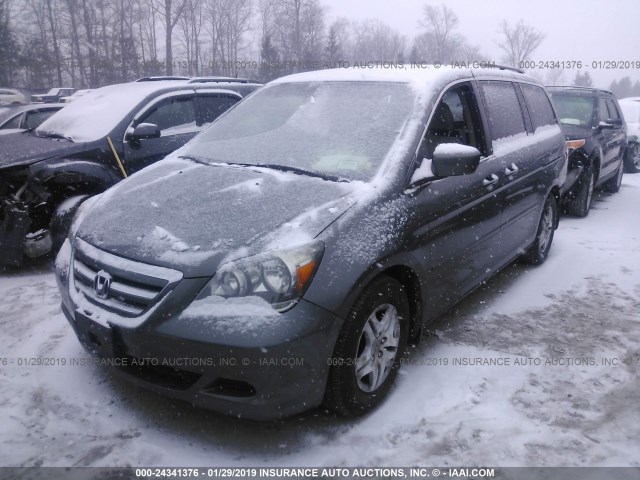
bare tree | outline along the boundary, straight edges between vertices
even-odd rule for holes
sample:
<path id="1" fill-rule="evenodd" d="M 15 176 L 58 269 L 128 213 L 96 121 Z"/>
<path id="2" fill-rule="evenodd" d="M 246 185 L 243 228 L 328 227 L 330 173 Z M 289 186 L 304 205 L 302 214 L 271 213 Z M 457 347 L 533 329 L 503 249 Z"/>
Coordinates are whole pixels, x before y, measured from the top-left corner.
<path id="1" fill-rule="evenodd" d="M 173 31 L 183 12 L 188 0 L 151 0 L 151 5 L 163 20 L 165 36 L 165 74 L 169 76 L 173 74 Z"/>
<path id="2" fill-rule="evenodd" d="M 504 61 L 509 65 L 515 67 L 519 67 L 523 61 L 528 60 L 536 49 L 540 46 L 545 37 L 543 33 L 537 30 L 533 27 L 525 23 L 521 19 L 513 28 L 505 19 L 500 26 L 499 32 L 502 36 L 502 40 L 496 44 L 504 51 L 505 55 Z"/>
<path id="3" fill-rule="evenodd" d="M 378 61 L 395 61 L 404 56 L 404 52 L 406 45 L 406 38 L 390 27 L 386 24 L 377 19 L 375 20 L 367 20 L 361 23 L 356 23 L 352 25 L 354 39 L 353 50 L 352 54 L 355 61 L 363 62 Z"/>
<path id="4" fill-rule="evenodd" d="M 421 42 L 429 44 L 432 50 L 429 56 L 433 56 L 435 61 L 444 62 L 449 62 L 453 60 L 461 44 L 461 38 L 455 31 L 459 22 L 458 18 L 454 11 L 442 3 L 439 7 L 429 5 L 425 5 L 423 11 L 423 19 L 419 22 L 424 31 L 424 35 Z"/>

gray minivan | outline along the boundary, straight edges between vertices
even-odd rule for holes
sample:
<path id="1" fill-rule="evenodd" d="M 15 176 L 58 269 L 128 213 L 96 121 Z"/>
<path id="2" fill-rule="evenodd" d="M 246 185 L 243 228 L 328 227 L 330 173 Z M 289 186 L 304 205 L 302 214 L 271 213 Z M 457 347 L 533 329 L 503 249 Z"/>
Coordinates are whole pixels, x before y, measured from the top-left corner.
<path id="1" fill-rule="evenodd" d="M 175 154 L 145 169 L 82 205 L 55 263 L 64 312 L 82 344 L 89 350 L 114 362 L 114 371 L 150 389 L 225 413 L 261 420 L 295 414 L 323 403 L 346 416 L 360 414 L 380 404 L 392 386 L 406 345 L 418 342 L 425 325 L 506 265 L 520 257 L 535 265 L 545 261 L 558 223 L 558 200 L 566 172 L 565 141 L 546 91 L 530 76 L 504 69 L 341 69 L 297 74 L 276 80 L 238 104 Z"/>

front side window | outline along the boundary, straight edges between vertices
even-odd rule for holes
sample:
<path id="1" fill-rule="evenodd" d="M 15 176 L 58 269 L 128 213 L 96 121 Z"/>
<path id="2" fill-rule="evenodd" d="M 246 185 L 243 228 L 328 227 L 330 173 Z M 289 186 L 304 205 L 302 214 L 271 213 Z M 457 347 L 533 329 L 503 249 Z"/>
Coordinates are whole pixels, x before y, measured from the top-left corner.
<path id="1" fill-rule="evenodd" d="M 475 147 L 483 154 L 485 154 L 484 139 L 480 125 L 478 104 L 470 84 L 464 84 L 452 88 L 445 93 L 434 110 L 425 135 L 422 141 L 418 155 L 419 159 L 432 159 L 435 148 L 441 144 L 452 143 Z"/>
<path id="2" fill-rule="evenodd" d="M 557 124 L 556 117 L 548 97 L 542 88 L 533 85 L 525 84 L 521 84 L 520 87 L 526 102 L 533 126 L 534 132 L 543 127 Z"/>
<path id="3" fill-rule="evenodd" d="M 486 81 L 481 83 L 487 106 L 489 124 L 491 131 L 491 137 L 493 141 L 500 140 L 520 134 L 526 133 L 524 120 L 519 100 L 514 86 L 511 82 L 497 81 Z"/>
<path id="4" fill-rule="evenodd" d="M 157 125 L 160 129 L 163 136 L 196 130 L 195 110 L 192 96 L 181 96 L 162 100 L 152 107 L 136 124 L 148 123 Z"/>

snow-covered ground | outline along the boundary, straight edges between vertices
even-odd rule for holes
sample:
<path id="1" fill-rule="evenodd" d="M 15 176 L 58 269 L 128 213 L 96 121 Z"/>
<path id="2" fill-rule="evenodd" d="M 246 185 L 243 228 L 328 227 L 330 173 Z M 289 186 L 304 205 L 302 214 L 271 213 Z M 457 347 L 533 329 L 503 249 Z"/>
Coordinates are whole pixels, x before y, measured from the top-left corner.
<path id="1" fill-rule="evenodd" d="M 276 423 L 256 423 L 223 416 L 151 394 L 110 377 L 109 369 L 88 364 L 83 366 L 20 366 L 20 358 L 91 359 L 82 349 L 60 311 L 58 294 L 49 265 L 45 262 L 18 272 L 0 274 L 0 405 L 1 411 L 0 466 L 115 466 L 192 465 L 352 466 L 357 465 L 640 466 L 640 226 L 640 175 L 626 175 L 618 195 L 600 194 L 588 219 L 562 218 L 548 261 L 537 269 L 514 264 L 430 327 L 433 334 L 409 355 L 395 390 L 383 406 L 365 418 L 350 421 L 318 410 Z M 483 362 L 502 363 L 487 367 Z"/>

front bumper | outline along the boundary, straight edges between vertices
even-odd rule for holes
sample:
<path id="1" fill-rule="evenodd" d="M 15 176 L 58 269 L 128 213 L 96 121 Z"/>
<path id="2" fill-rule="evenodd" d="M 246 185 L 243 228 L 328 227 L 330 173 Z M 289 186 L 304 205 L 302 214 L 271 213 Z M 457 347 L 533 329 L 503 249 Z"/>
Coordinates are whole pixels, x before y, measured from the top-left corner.
<path id="1" fill-rule="evenodd" d="M 329 370 L 329 363 L 341 323 L 338 317 L 303 299 L 291 310 L 273 317 L 243 319 L 219 317 L 212 311 L 210 317 L 200 319 L 186 318 L 183 312 L 208 279 L 182 279 L 143 322 L 110 314 L 88 302 L 74 302 L 70 290 L 74 288 L 71 247 L 66 241 L 56 263 L 56 276 L 63 299 L 62 309 L 82 345 L 92 353 L 106 359 L 116 373 L 129 381 L 159 393 L 226 414 L 261 420 L 266 420 L 288 416 L 313 408 L 322 402 Z"/>

